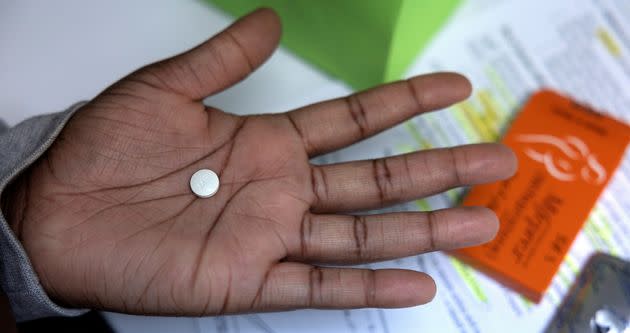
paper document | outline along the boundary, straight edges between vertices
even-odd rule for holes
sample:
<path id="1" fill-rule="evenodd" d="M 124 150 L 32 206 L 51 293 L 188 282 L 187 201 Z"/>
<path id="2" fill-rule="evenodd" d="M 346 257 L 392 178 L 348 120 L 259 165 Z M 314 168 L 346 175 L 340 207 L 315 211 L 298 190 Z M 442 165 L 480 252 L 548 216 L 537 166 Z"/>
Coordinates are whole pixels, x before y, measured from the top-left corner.
<path id="1" fill-rule="evenodd" d="M 472 16 L 452 22 L 437 37 L 414 65 L 409 75 L 443 70 L 463 72 L 472 80 L 476 90 L 472 98 L 447 110 L 414 118 L 405 124 L 347 149 L 323 157 L 317 162 L 326 163 L 391 155 L 417 150 L 496 140 L 512 116 L 534 91 L 544 87 L 549 87 L 625 121 L 630 122 L 630 3 L 626 1 L 606 0 L 504 0 L 486 8 Z M 538 332 L 543 330 L 586 260 L 596 249 L 630 260 L 630 155 L 626 152 L 624 161 L 595 207 L 540 304 L 536 305 L 471 268 L 442 253 L 434 253 L 371 265 L 375 268 L 390 267 L 408 268 L 427 272 L 437 281 L 438 293 L 434 301 L 427 305 L 408 309 L 390 310 L 319 311 L 315 310 L 202 319 L 200 323 L 204 332 L 511 332 Z M 391 208 L 394 210 L 431 210 L 452 206 L 458 203 L 462 190 L 454 190 L 427 199 Z M 340 88 L 330 95 L 347 93 Z"/>

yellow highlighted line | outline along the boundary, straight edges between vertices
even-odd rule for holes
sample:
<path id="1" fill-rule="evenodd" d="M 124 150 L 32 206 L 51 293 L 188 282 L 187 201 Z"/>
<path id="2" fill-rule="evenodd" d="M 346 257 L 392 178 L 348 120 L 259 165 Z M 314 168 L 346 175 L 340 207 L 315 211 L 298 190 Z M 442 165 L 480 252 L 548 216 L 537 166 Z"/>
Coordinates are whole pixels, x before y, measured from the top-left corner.
<path id="1" fill-rule="evenodd" d="M 430 205 L 426 200 L 422 199 L 423 200 L 416 200 L 415 203 L 421 212 L 422 211 L 428 211 L 432 210 L 431 206 Z"/>
<path id="2" fill-rule="evenodd" d="M 484 141 L 495 141 L 497 137 L 497 133 L 489 128 L 486 123 L 482 116 L 479 115 L 474 108 L 469 102 L 464 102 L 457 105 L 463 110 L 464 115 L 475 130 L 480 138 Z"/>
<path id="3" fill-rule="evenodd" d="M 408 144 L 399 144 L 398 143 L 397 148 L 398 153 L 404 154 L 413 152 L 415 149 L 412 145 Z"/>
<path id="4" fill-rule="evenodd" d="M 523 296 L 519 296 L 519 298 L 521 302 L 526 309 L 530 309 L 533 305 L 534 304 Z M 549 297 L 548 295 L 547 297 Z"/>
<path id="5" fill-rule="evenodd" d="M 498 128 L 499 119 L 498 108 L 497 104 L 494 100 L 492 96 L 489 91 L 485 90 L 480 90 L 477 95 L 482 106 L 485 112 L 487 119 L 492 125 L 493 128 Z"/>
<path id="6" fill-rule="evenodd" d="M 491 67 L 487 67 L 485 72 L 490 81 L 496 88 L 500 96 L 505 100 L 506 104 L 508 110 L 503 110 L 500 108 L 497 109 L 503 114 L 507 114 L 509 109 L 510 110 L 517 105 L 517 101 L 515 96 L 508 89 L 504 81 L 495 70 Z"/>
<path id="7" fill-rule="evenodd" d="M 607 250 L 614 255 L 618 255 L 618 251 L 616 248 L 615 243 L 612 236 L 612 230 L 606 218 L 601 213 L 600 209 L 596 207 L 587 225 L 587 229 L 591 232 L 593 237 L 595 237 L 603 242 L 606 250 Z"/>
<path id="8" fill-rule="evenodd" d="M 580 270 L 575 260 L 571 255 L 567 254 L 567 255 L 565 258 L 564 262 L 570 270 L 571 271 L 575 274 L 577 274 Z"/>
<path id="9" fill-rule="evenodd" d="M 475 297 L 475 298 L 484 303 L 487 303 L 488 299 L 487 295 L 484 292 L 479 282 L 474 275 L 474 270 L 468 266 L 456 259 L 450 258 L 451 263 L 458 274 L 463 280 L 472 293 Z"/>
<path id="10" fill-rule="evenodd" d="M 405 126 L 418 145 L 423 149 L 428 149 L 432 148 L 432 146 L 426 139 L 421 136 L 417 128 L 414 123 L 410 120 L 405 123 Z"/>
<path id="11" fill-rule="evenodd" d="M 617 58 L 621 57 L 622 54 L 620 46 L 612 35 L 603 27 L 599 27 L 596 32 L 597 36 L 608 51 L 612 55 Z"/>
<path id="12" fill-rule="evenodd" d="M 462 107 L 461 103 L 453 106 L 453 114 L 456 120 L 458 121 L 460 128 L 463 128 L 466 137 L 468 142 L 477 142 L 481 141 L 481 136 L 472 125 L 464 114 L 466 111 Z"/>

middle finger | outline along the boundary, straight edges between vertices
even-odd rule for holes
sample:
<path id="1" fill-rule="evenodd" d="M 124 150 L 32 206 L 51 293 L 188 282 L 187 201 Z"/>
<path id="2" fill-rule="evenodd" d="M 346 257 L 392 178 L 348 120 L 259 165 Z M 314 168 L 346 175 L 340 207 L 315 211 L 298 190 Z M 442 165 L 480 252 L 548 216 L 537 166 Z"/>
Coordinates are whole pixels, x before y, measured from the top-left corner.
<path id="1" fill-rule="evenodd" d="M 500 144 L 475 144 L 470 145 L 424 151 L 380 159 L 316 166 L 311 166 L 312 187 L 315 199 L 312 209 L 317 212 L 328 212 L 351 211 L 377 208 L 438 193 L 454 187 L 484 183 L 508 178 L 515 173 L 516 163 L 514 155 L 510 149 Z"/>

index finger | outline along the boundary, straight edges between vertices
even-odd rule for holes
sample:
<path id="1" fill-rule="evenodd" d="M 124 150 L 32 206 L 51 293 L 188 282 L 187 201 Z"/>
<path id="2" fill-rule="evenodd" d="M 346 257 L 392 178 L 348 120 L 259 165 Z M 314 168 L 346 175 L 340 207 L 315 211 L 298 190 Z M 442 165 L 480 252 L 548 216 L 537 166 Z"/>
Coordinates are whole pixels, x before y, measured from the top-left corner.
<path id="1" fill-rule="evenodd" d="M 418 114 L 447 107 L 468 97 L 472 89 L 469 81 L 464 77 L 455 73 L 437 73 L 414 77 L 407 80 L 395 82 L 344 97 L 315 104 L 281 115 L 287 117 L 301 138 L 309 156 L 314 156 L 338 149 L 368 137 L 386 129 Z"/>

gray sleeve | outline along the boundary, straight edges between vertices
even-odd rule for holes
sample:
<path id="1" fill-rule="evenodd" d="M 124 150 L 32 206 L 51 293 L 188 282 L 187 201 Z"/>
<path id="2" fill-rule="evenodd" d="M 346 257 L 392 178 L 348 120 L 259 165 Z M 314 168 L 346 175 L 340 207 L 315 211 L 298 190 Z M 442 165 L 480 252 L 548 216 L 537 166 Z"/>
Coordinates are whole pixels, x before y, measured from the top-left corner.
<path id="1" fill-rule="evenodd" d="M 54 303 L 44 291 L 24 249 L 11 230 L 0 210 L 0 286 L 8 296 L 16 321 L 22 321 L 51 316 L 69 316 L 83 314 L 86 310 L 63 308 Z M 79 103 L 63 112 L 39 116 L 28 119 L 10 129 L 0 123 L 0 196 L 12 180 L 41 156 L 50 146 L 69 119 L 84 103 Z"/>
<path id="2" fill-rule="evenodd" d="M 0 120 L 0 135 L 4 134 L 2 133 L 5 132 L 8 128 L 8 127 L 5 122 L 1 119 Z"/>

